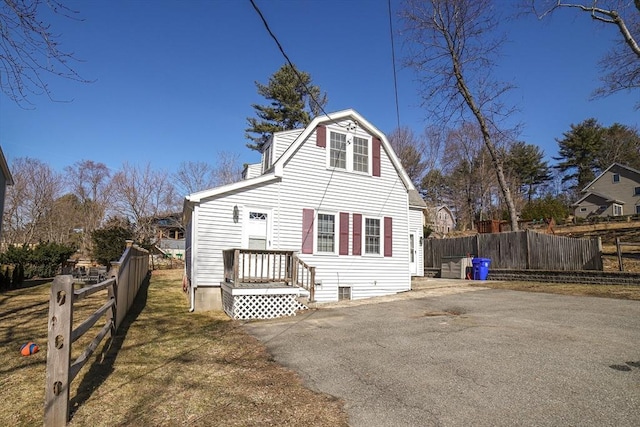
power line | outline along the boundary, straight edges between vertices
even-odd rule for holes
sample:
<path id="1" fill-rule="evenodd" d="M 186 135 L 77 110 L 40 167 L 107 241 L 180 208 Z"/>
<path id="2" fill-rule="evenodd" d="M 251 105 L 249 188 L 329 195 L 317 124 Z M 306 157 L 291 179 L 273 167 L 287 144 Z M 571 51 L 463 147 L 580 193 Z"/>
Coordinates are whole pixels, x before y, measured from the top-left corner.
<path id="1" fill-rule="evenodd" d="M 275 35 L 270 28 L 264 16 L 256 4 L 254 0 L 250 0 L 253 7 L 258 14 L 262 21 L 267 31 L 271 37 L 275 42 L 278 48 L 287 62 L 294 72 L 299 81 L 303 86 L 306 92 L 325 115 L 331 120 L 329 114 L 325 111 L 323 107 L 314 96 L 307 86 L 296 68 L 284 50 L 281 44 Z"/>
<path id="2" fill-rule="evenodd" d="M 393 74 L 395 94 L 395 102 L 398 128 L 400 128 L 400 118 L 399 109 L 398 92 L 397 81 L 396 66 L 395 53 L 393 32 L 392 17 L 391 4 L 391 0 L 388 0 L 388 7 L 389 21 L 390 35 L 392 56 Z"/>

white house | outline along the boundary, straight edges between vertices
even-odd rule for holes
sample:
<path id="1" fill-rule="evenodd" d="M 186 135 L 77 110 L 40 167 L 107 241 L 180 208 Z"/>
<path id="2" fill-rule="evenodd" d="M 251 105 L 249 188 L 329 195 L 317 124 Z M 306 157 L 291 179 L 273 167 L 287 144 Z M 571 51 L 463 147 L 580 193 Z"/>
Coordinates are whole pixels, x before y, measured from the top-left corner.
<path id="1" fill-rule="evenodd" d="M 315 118 L 306 128 L 275 133 L 263 148 L 261 165 L 248 165 L 240 182 L 191 194 L 186 197 L 183 211 L 186 230 L 186 271 L 185 286 L 189 293 L 193 310 L 220 309 L 222 304 L 221 287 L 227 279 L 222 252 L 230 249 L 294 251 L 296 258 L 315 269 L 314 291 L 316 302 L 325 302 L 348 298 L 357 299 L 390 294 L 410 290 L 412 275 L 423 275 L 422 231 L 424 203 L 415 189 L 384 134 L 354 110 L 344 110 Z"/>
<path id="2" fill-rule="evenodd" d="M 14 185 L 13 179 L 8 165 L 1 147 L 0 148 L 0 215 L 2 215 L 4 211 L 4 207 L 6 188 L 7 186 Z M 2 232 L 2 222 L 0 219 L 0 236 Z"/>

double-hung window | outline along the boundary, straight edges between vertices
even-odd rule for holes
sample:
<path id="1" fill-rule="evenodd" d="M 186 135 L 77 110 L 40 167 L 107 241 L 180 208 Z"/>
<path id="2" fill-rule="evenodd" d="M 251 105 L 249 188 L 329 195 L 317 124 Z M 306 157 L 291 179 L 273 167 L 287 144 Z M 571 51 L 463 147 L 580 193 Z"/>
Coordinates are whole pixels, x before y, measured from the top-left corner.
<path id="1" fill-rule="evenodd" d="M 335 168 L 346 169 L 347 167 L 347 151 L 346 136 L 347 135 L 335 132 L 330 132 L 330 166 Z"/>
<path id="2" fill-rule="evenodd" d="M 328 163 L 329 167 L 343 170 L 371 174 L 371 140 L 365 137 L 349 135 L 345 133 L 331 131 L 329 134 L 329 156 Z"/>
<path id="3" fill-rule="evenodd" d="M 368 140 L 364 138 L 354 137 L 353 140 L 353 170 L 355 171 L 369 173 L 369 157 Z"/>
<path id="4" fill-rule="evenodd" d="M 372 218 L 365 218 L 365 254 L 380 254 L 381 230 L 380 223 L 380 219 Z"/>
<path id="5" fill-rule="evenodd" d="M 622 205 L 617 204 L 613 204 L 613 215 L 616 216 L 622 216 L 623 214 L 623 209 Z"/>
<path id="6" fill-rule="evenodd" d="M 335 215 L 329 214 L 323 214 L 319 213 L 317 219 L 317 252 L 331 253 L 335 253 Z"/>

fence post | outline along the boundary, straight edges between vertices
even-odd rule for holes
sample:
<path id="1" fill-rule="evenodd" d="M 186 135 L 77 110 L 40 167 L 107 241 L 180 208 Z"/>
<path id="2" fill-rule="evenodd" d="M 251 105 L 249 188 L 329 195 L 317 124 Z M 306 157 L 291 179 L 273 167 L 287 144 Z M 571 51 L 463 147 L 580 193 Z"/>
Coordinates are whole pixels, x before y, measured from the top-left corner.
<path id="1" fill-rule="evenodd" d="M 122 320 L 123 316 L 120 315 L 120 311 L 124 308 L 126 313 L 126 306 L 121 304 L 122 296 L 119 295 L 119 291 L 120 279 L 119 280 L 121 263 L 118 261 L 111 261 L 111 269 L 108 276 L 115 278 L 115 283 L 113 287 L 114 296 L 115 300 L 115 306 L 114 331 L 118 329 Z"/>
<path id="2" fill-rule="evenodd" d="M 526 249 L 526 268 L 527 270 L 531 269 L 531 235 L 532 231 L 527 229 L 526 231 L 525 229 Z"/>
<path id="3" fill-rule="evenodd" d="M 618 260 L 619 266 L 619 271 L 624 271 L 623 266 L 622 256 L 621 249 L 620 238 L 618 237 L 615 238 L 616 246 Z"/>
<path id="4" fill-rule="evenodd" d="M 49 308 L 46 379 L 44 425 L 49 426 L 63 426 L 67 424 L 69 413 L 69 374 L 71 351 L 71 336 L 73 320 L 73 279 L 71 275 L 56 276 L 52 285 Z"/>

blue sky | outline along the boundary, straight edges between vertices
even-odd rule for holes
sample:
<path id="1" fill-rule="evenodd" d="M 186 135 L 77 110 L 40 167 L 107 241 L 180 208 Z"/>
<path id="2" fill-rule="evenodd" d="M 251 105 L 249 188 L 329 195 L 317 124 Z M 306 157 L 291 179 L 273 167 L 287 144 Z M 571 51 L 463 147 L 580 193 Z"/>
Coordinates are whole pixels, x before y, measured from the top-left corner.
<path id="1" fill-rule="evenodd" d="M 83 22 L 54 18 L 53 26 L 61 35 L 62 47 L 83 60 L 74 67 L 84 78 L 96 81 L 86 84 L 59 79 L 48 79 L 55 97 L 66 102 L 52 102 L 44 96 L 32 97 L 35 109 L 22 109 L 0 94 L 0 144 L 10 164 L 14 158 L 33 157 L 49 164 L 57 171 L 82 159 L 100 161 L 116 171 L 124 161 L 174 172 L 181 161 L 204 161 L 215 165 L 218 151 L 238 152 L 241 162 L 257 162 L 260 154 L 245 148 L 246 118 L 253 115 L 251 104 L 265 102 L 256 92 L 254 81 L 265 82 L 285 62 L 248 0 L 188 1 L 92 1 L 64 2 L 79 12 Z M 593 116 L 606 126 L 615 122 L 638 127 L 640 112 L 632 109 L 640 99 L 640 92 L 620 94 L 592 102 L 588 95 L 598 86 L 597 62 L 616 41 L 616 28 L 594 24 L 587 15 L 566 11 L 541 22 L 530 15 L 505 25 L 509 40 L 498 63 L 497 76 L 518 86 L 505 101 L 520 109 L 512 119 L 524 125 L 520 139 L 540 146 L 548 157 L 558 154 L 556 140 L 571 126 Z M 327 112 L 353 108 L 384 132 L 390 132 L 397 126 L 387 0 L 255 0 L 292 61 L 311 76 L 329 96 Z M 398 64 L 398 85 L 401 123 L 420 133 L 429 120 L 418 98 L 414 72 Z M 403 56 L 402 40 L 395 37 L 397 63 Z M 392 4 L 394 12 L 399 8 L 396 0 Z M 395 20 L 396 31 L 401 25 Z"/>

